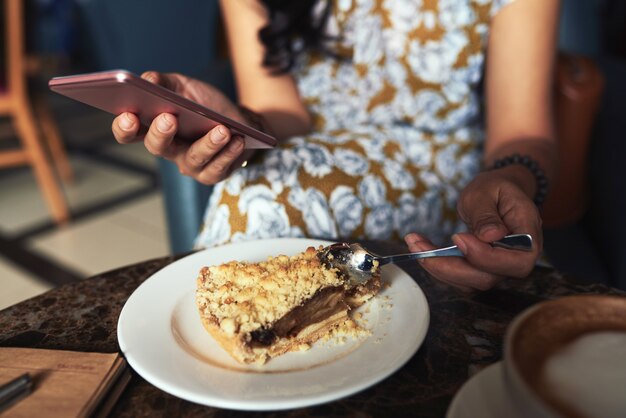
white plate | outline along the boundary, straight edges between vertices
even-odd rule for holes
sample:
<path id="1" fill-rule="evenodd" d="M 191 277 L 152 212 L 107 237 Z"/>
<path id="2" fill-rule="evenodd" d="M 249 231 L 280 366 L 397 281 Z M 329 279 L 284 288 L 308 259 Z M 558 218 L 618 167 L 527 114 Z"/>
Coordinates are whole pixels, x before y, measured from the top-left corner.
<path id="1" fill-rule="evenodd" d="M 327 402 L 358 392 L 384 379 L 405 364 L 415 353 L 424 339 L 429 324 L 429 310 L 425 296 L 413 279 L 396 266 L 384 266 L 382 278 L 389 285 L 375 298 L 360 308 L 366 321 L 362 324 L 372 331 L 372 335 L 338 344 L 334 342 L 317 342 L 309 351 L 290 353 L 271 360 L 265 366 L 243 366 L 231 359 L 203 328 L 195 307 L 194 294 L 198 272 L 204 266 L 235 260 L 257 262 L 279 254 L 293 255 L 311 246 L 328 245 L 326 241 L 303 239 L 273 239 L 226 245 L 198 252 L 174 262 L 157 272 L 138 287 L 123 307 L 118 323 L 118 338 L 120 347 L 133 369 L 149 382 L 168 393 L 196 403 L 224 408 L 246 410 L 273 410 L 295 408 Z"/>
<path id="2" fill-rule="evenodd" d="M 480 371 L 466 382 L 457 393 L 453 399 L 448 409 L 447 418 L 472 418 L 476 417 L 487 418 L 499 418 L 503 417 L 512 418 L 523 418 L 523 416 L 513 408 L 513 402 L 505 387 L 502 362 L 497 362 Z"/>

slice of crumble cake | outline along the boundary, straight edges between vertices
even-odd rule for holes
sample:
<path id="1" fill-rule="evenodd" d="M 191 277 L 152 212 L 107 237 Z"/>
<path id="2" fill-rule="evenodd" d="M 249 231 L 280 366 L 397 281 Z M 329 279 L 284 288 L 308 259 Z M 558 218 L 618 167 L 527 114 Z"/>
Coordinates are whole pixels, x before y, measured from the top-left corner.
<path id="1" fill-rule="evenodd" d="M 309 247 L 303 252 L 292 257 L 280 255 L 259 263 L 231 262 L 202 268 L 197 281 L 196 301 L 203 325 L 207 330 L 233 358 L 242 363 L 264 363 L 270 358 L 292 351 L 300 350 L 322 337 L 347 320 L 350 309 L 360 306 L 378 292 L 381 284 L 379 271 L 368 282 L 359 284 L 342 274 L 339 270 L 327 267 L 319 258 L 319 250 Z"/>

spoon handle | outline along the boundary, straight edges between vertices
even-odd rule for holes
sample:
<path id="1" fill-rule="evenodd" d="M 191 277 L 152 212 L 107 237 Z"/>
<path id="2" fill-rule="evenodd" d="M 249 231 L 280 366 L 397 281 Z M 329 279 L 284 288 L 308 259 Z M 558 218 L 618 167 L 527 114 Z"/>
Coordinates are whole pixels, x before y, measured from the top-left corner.
<path id="1" fill-rule="evenodd" d="M 454 246 L 420 252 L 395 255 L 379 258 L 379 265 L 384 265 L 390 263 L 398 263 L 396 262 L 425 258 L 435 257 L 458 256 L 462 257 L 464 255 L 455 244 Z M 491 246 L 507 249 L 525 251 L 532 251 L 532 237 L 528 234 L 514 234 L 506 236 L 500 240 L 490 243 Z"/>

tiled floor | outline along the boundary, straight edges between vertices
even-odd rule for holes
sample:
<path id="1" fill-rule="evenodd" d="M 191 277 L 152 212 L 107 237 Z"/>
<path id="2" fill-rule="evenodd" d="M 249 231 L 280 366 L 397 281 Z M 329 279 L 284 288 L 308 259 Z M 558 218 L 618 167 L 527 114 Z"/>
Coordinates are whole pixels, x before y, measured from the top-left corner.
<path id="1" fill-rule="evenodd" d="M 37 252 L 42 253 L 79 273 L 88 276 L 135 262 L 168 254 L 167 239 L 161 207 L 161 199 L 157 192 L 145 198 L 141 198 L 88 219 L 48 233 L 42 234 L 29 242 L 29 248 Z"/>
<path id="2" fill-rule="evenodd" d="M 82 278 L 131 263 L 169 254 L 161 192 L 155 184 L 156 161 L 145 150 L 141 144 L 122 146 L 116 143 L 110 133 L 111 116 L 52 96 L 51 101 L 70 154 L 71 163 L 75 173 L 75 183 L 63 186 L 72 213 L 83 214 L 60 228 L 51 224 L 50 217 L 30 169 L 26 168 L 0 170 L 0 237 L 9 245 L 19 245 L 21 250 L 36 259 L 45 260 Z M 54 280 L 24 261 L 18 262 L 0 253 L 0 310 L 54 287 Z M 0 143 L 13 141 L 9 120 L 0 119 Z"/>
<path id="3" fill-rule="evenodd" d="M 3 290 L 0 293 L 0 310 L 20 301 L 44 292 L 53 286 L 33 276 L 32 275 L 16 266 L 9 260 L 4 257 L 0 257 L 0 286 Z"/>

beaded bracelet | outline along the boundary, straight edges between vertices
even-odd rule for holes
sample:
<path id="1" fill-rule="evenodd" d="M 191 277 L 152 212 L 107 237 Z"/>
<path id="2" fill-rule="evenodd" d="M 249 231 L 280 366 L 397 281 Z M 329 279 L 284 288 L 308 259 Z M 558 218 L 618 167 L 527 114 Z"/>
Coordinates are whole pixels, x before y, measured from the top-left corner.
<path id="1" fill-rule="evenodd" d="M 535 204 L 539 206 L 545 201 L 548 191 L 548 180 L 543 170 L 541 169 L 536 161 L 527 155 L 521 156 L 517 153 L 502 158 L 495 161 L 490 169 L 497 169 L 516 164 L 522 165 L 528 169 L 532 173 L 536 180 L 536 191 L 534 199 Z"/>

